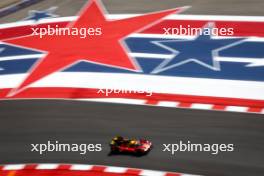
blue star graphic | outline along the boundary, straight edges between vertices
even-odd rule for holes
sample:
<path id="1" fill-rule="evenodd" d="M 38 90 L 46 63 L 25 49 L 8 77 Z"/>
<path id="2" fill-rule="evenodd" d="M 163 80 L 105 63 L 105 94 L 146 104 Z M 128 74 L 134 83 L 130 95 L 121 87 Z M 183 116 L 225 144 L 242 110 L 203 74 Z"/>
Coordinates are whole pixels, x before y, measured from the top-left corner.
<path id="1" fill-rule="evenodd" d="M 153 43 L 172 52 L 176 56 L 171 59 L 165 60 L 151 72 L 153 73 L 157 73 L 180 66 L 187 63 L 193 62 L 212 70 L 219 71 L 221 70 L 219 61 L 214 58 L 218 56 L 218 52 L 228 46 L 236 44 L 237 42 L 241 42 L 242 38 L 217 39 L 213 39 L 211 35 L 208 35 L 208 33 L 204 32 L 206 28 L 212 35 L 212 30 L 213 24 L 209 23 L 203 28 L 203 32 L 194 39 L 192 40 L 172 40 L 154 41 Z"/>
<path id="2" fill-rule="evenodd" d="M 56 7 L 52 7 L 46 10 L 42 11 L 33 10 L 29 11 L 29 16 L 22 20 L 33 20 L 37 21 L 41 19 L 48 18 L 53 18 L 59 16 L 54 14 L 53 15 L 54 11 L 58 8 Z"/>

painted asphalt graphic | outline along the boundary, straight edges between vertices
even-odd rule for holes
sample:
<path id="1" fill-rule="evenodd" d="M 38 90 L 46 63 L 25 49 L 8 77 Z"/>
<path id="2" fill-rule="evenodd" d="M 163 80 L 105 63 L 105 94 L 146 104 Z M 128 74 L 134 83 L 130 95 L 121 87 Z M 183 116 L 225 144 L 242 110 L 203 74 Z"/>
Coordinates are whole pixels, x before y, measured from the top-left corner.
<path id="1" fill-rule="evenodd" d="M 98 96 L 83 90 L 103 89 L 124 89 L 147 92 L 151 90 L 154 94 L 160 94 L 147 100 L 150 101 L 167 101 L 209 104 L 224 106 L 238 106 L 260 109 L 256 112 L 261 112 L 264 105 L 263 92 L 264 88 L 263 79 L 264 71 L 263 67 L 264 49 L 263 28 L 264 22 L 263 18 L 246 18 L 233 17 L 227 20 L 226 16 L 213 18 L 209 17 L 170 15 L 183 11 L 186 7 L 145 15 L 106 15 L 98 1 L 91 1 L 84 9 L 78 18 L 74 17 L 51 18 L 57 16 L 53 14 L 56 7 L 52 7 L 43 11 L 31 11 L 29 17 L 20 22 L 0 25 L 2 43 L 0 45 L 0 81 L 6 84 L 1 84 L 0 99 L 21 98 L 75 98 L 79 99 L 92 98 L 116 98 L 137 99 L 143 95 L 136 92 L 130 95 L 120 94 L 109 97 Z M 203 101 L 209 97 L 210 101 L 191 102 L 183 99 L 187 96 L 200 97 Z M 70 25 L 70 36 L 60 36 L 57 31 Z M 84 26 L 90 29 L 83 37 L 81 30 Z M 228 103 L 234 99 L 238 102 L 245 102 L 252 106 L 236 103 Z M 132 23 L 129 28 L 121 28 L 127 23 Z M 66 94 L 57 93 L 66 88 Z M 78 32 L 77 37 L 72 36 L 73 32 Z M 40 91 L 46 93 L 41 95 L 35 93 Z M 225 99 L 219 104 L 218 98 Z M 43 37 L 35 35 L 44 33 Z M 121 43 L 115 43 L 122 39 Z M 59 79 L 63 76 L 67 79 Z M 83 19 L 88 19 L 89 23 Z M 196 32 L 191 32 L 194 28 Z M 50 42 L 51 38 L 55 42 Z M 109 78 L 106 82 L 105 77 Z M 182 96 L 177 98 L 172 97 Z"/>
<path id="2" fill-rule="evenodd" d="M 196 20 L 182 20 L 182 16 L 178 17 L 176 15 L 165 18 L 165 20 L 151 28 L 130 36 L 125 41 L 130 50 L 128 54 L 136 60 L 142 70 L 139 74 L 131 71 L 109 67 L 98 64 L 86 62 L 79 62 L 66 69 L 61 72 L 52 74 L 52 75 L 39 81 L 31 87 L 12 98 L 74 98 L 78 99 L 93 98 L 117 98 L 142 99 L 142 95 L 137 94 L 127 95 L 124 94 L 105 97 L 96 94 L 97 88 L 120 89 L 131 89 L 141 91 L 151 91 L 160 95 L 152 97 L 147 101 L 166 101 L 205 104 L 212 104 L 220 107 L 227 106 L 235 106 L 253 109 L 257 108 L 256 112 L 261 112 L 263 107 L 262 97 L 263 87 L 263 69 L 262 64 L 263 48 L 262 32 L 258 30 L 255 34 L 259 37 L 249 37 L 255 29 L 247 24 L 254 24 L 254 27 L 264 25 L 260 18 L 254 22 L 240 21 L 219 21 L 219 16 L 213 25 L 221 27 L 225 24 L 227 28 L 234 28 L 234 35 L 238 38 L 218 37 L 213 37 L 208 35 L 194 36 L 185 36 L 163 35 L 163 31 L 161 26 L 175 26 L 191 24 L 195 27 L 203 29 L 204 24 L 210 24 L 206 21 L 199 20 L 199 16 L 188 17 Z M 6 98 L 12 87 L 15 88 L 26 76 L 35 62 L 46 55 L 43 52 L 5 43 L 1 43 L 1 47 L 0 68 L 0 81 L 6 83 L 1 85 L 2 90 L 0 94 L 2 98 Z M 22 22 L 1 26 L 2 33 L 1 38 L 5 40 L 17 36 L 28 35 L 32 32 L 30 24 L 33 24 L 37 22 L 28 21 L 29 23 Z M 48 19 L 49 22 L 40 22 L 38 27 L 43 27 L 56 24 L 62 27 L 66 25 L 68 21 L 75 19 L 75 17 Z M 194 56 L 188 56 L 188 53 L 192 53 L 198 47 L 194 45 L 202 45 L 199 48 L 198 57 Z M 111 15 L 106 18 L 114 19 L 132 16 L 130 15 Z M 217 49 L 205 48 L 207 44 L 215 43 Z M 177 47 L 178 43 L 185 43 L 186 45 L 182 51 Z M 241 33 L 240 28 L 246 25 L 247 27 Z M 78 93 L 73 96 L 72 92 L 76 92 L 78 87 Z M 255 52 L 247 52 L 247 48 L 252 50 Z M 105 81 L 105 76 L 112 79 Z M 59 79 L 63 76 L 69 79 Z M 186 96 L 192 97 L 190 101 Z M 66 87 L 68 90 L 62 92 Z M 137 81 L 139 84 L 132 84 Z M 95 91 L 88 91 L 95 88 Z M 198 102 L 196 97 L 200 97 Z M 43 94 L 40 96 L 39 91 Z M 220 97 L 221 101 L 217 101 Z"/>
<path id="3" fill-rule="evenodd" d="M 151 25 L 164 17 L 177 12 L 182 11 L 183 8 L 181 8 L 134 17 L 126 19 L 111 21 L 104 18 L 103 8 L 99 6 L 99 1 L 92 0 L 88 4 L 80 13 L 81 14 L 77 20 L 69 24 L 69 30 L 78 29 L 78 36 L 82 29 L 87 29 L 86 33 L 90 36 L 89 40 L 82 40 L 82 37 L 74 37 L 72 32 L 70 35 L 59 35 L 51 36 L 48 32 L 48 36 L 44 38 L 38 36 L 34 34 L 31 36 L 26 36 L 19 38 L 7 39 L 5 42 L 23 47 L 33 48 L 39 50 L 46 51 L 47 55 L 42 58 L 35 67 L 31 68 L 31 73 L 12 93 L 13 95 L 21 91 L 35 82 L 53 73 L 64 69 L 81 60 L 111 67 L 125 69 L 125 70 L 140 71 L 136 63 L 131 60 L 126 53 L 125 46 L 118 42 L 128 35 L 141 29 Z M 60 62 L 54 62 L 54 59 L 57 59 L 60 58 Z M 129 25 L 129 27 L 123 28 L 124 25 Z M 75 44 L 70 46 L 69 43 Z M 100 33 L 96 33 L 99 29 Z M 53 42 L 49 41 L 53 38 Z M 115 35 L 112 34 L 115 30 Z M 104 34 L 101 33 L 103 29 Z M 53 35 L 54 31 L 52 31 Z"/>

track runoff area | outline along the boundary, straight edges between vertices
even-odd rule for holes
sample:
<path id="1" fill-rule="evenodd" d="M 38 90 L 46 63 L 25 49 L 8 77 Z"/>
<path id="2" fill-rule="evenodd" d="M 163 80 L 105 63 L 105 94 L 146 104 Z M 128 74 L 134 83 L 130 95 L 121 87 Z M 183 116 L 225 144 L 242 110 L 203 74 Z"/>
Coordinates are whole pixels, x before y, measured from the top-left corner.
<path id="1" fill-rule="evenodd" d="M 263 97 L 259 96 L 263 91 L 261 62 L 260 57 L 262 54 L 263 21 L 263 17 L 239 17 L 217 16 L 172 15 L 157 25 L 138 33 L 132 34 L 127 41 L 127 44 L 131 50 L 130 55 L 137 58 L 145 74 L 141 77 L 143 88 L 155 87 L 155 92 L 160 92 L 165 89 L 161 85 L 166 85 L 166 92 L 161 94 L 153 94 L 153 98 L 145 98 L 147 95 L 133 94 L 128 94 L 124 97 L 116 97 L 115 92 L 111 92 L 107 99 L 102 99 L 102 95 L 97 94 L 98 89 L 91 89 L 99 85 L 94 84 L 95 80 L 102 79 L 95 74 L 89 72 L 91 65 L 79 66 L 88 73 L 79 73 L 81 68 L 73 68 L 61 73 L 57 73 L 48 80 L 40 82 L 33 87 L 12 98 L 16 99 L 41 98 L 51 98 L 76 99 L 124 103 L 156 105 L 171 107 L 175 107 L 223 110 L 245 112 L 263 113 Z M 173 67 L 184 66 L 185 60 L 179 63 L 168 65 L 154 63 L 148 64 L 149 60 L 171 59 L 173 54 L 176 50 L 172 44 L 174 39 L 195 42 L 195 36 L 180 36 L 176 34 L 177 31 L 168 27 L 164 31 L 164 26 L 177 26 L 177 30 L 182 25 L 188 28 L 189 24 L 197 28 L 227 27 L 232 30 L 232 37 L 236 37 L 243 38 L 238 40 L 232 45 L 226 47 L 224 52 L 218 52 L 215 56 L 217 62 L 221 62 L 221 68 L 214 63 L 210 65 L 207 61 L 197 59 L 195 63 L 200 66 L 204 66 L 209 69 L 197 77 L 197 72 L 184 73 L 178 70 L 170 71 Z M 66 174 L 70 174 L 73 170 L 78 171 L 78 174 L 91 174 L 111 175 L 115 174 L 136 175 L 177 175 L 176 173 L 154 172 L 150 170 L 144 171 L 136 169 L 83 165 L 84 166 L 72 165 L 47 165 L 12 165 L 2 166 L 3 173 L 9 175 L 24 175 L 33 172 L 40 174 L 55 173 L 62 170 Z M 10 74 L 20 74 L 11 76 L 15 83 L 2 85 L 1 98 L 6 99 L 9 92 L 23 76 L 27 75 L 27 69 L 37 60 L 42 57 L 42 53 L 25 50 L 21 51 L 21 48 L 10 48 L 4 44 L 6 51 L 12 51 L 10 55 L 6 55 L 1 61 L 6 61 L 6 65 L 2 69 L 1 82 L 10 79 Z M 115 82 L 118 80 L 125 83 L 122 87 L 128 86 L 129 87 L 134 86 L 127 82 L 138 81 L 137 75 L 132 75 L 132 77 L 125 77 L 130 81 L 126 82 L 120 78 L 128 73 L 122 70 L 109 69 L 107 75 L 110 78 L 108 84 L 112 85 L 111 81 Z M 19 22 L 15 24 L 2 25 L 0 29 L 4 31 L 11 27 L 18 35 L 24 35 L 29 31 L 29 27 L 33 22 L 28 22 L 27 24 Z M 76 17 L 63 17 L 63 18 L 40 20 L 38 23 L 45 25 L 58 25 L 62 27 L 70 21 L 76 20 Z M 70 78 L 74 78 L 80 80 L 88 75 L 90 79 L 86 84 L 79 85 L 79 83 L 63 80 L 59 82 L 58 77 L 66 75 Z M 108 15 L 108 19 L 120 19 L 135 16 L 133 15 L 116 14 L 118 15 Z M 154 73 L 157 78 L 154 85 L 151 86 L 148 75 Z M 252 55 L 248 55 L 240 51 L 250 47 L 254 48 Z M 25 67 L 17 68 L 12 67 L 11 61 L 17 61 Z M 168 87 L 167 84 L 174 85 L 174 80 L 179 86 L 179 82 L 187 87 Z M 157 76 L 168 76 L 167 80 L 160 82 L 157 86 L 156 82 L 161 79 Z M 92 68 L 95 72 L 101 69 L 105 70 L 107 68 L 96 68 L 93 64 Z M 212 70 L 218 70 L 220 74 L 211 74 Z M 140 43 L 144 43 L 144 48 L 135 46 Z M 198 88 L 194 87 L 198 82 L 201 83 Z M 111 87 L 108 89 L 120 89 L 120 87 Z M 203 173 L 200 171 L 191 171 L 191 173 Z M 4 35 L 1 35 L 2 40 L 8 37 Z M 202 38 L 210 42 L 211 38 Z M 190 65 L 190 69 L 195 68 L 195 65 Z M 231 91 L 238 88 L 240 90 L 236 92 Z M 6 34 L 13 36 L 11 31 Z M 112 74 L 118 72 L 118 77 Z M 78 93 L 73 95 L 78 87 Z M 132 88 L 136 90 L 141 90 L 137 87 Z M 247 68 L 241 67 L 247 64 Z M 229 88 L 223 91 L 225 86 Z M 192 81 L 189 85 L 185 83 Z M 213 86 L 208 89 L 208 85 Z M 59 88 L 54 85 L 58 84 Z M 45 87 L 49 87 L 48 91 Z"/>

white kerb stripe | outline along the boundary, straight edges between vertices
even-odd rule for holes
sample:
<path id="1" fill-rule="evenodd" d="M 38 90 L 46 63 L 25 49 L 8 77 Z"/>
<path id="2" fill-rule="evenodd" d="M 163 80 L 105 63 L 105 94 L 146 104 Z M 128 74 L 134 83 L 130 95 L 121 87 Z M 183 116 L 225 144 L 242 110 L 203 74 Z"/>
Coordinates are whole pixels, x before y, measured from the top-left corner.
<path id="1" fill-rule="evenodd" d="M 5 165 L 3 168 L 3 170 L 19 170 L 24 169 L 25 165 L 23 164 L 13 164 L 9 165 Z"/>
<path id="2" fill-rule="evenodd" d="M 127 170 L 127 168 L 119 167 L 108 167 L 103 171 L 105 172 L 118 173 L 125 173 Z"/>
<path id="3" fill-rule="evenodd" d="M 75 164 L 71 166 L 70 169 L 71 170 L 91 170 L 93 166 L 91 165 L 77 164 Z"/>
<path id="4" fill-rule="evenodd" d="M 224 109 L 228 111 L 241 112 L 247 112 L 248 108 L 249 107 L 237 106 L 228 106 Z"/>
<path id="5" fill-rule="evenodd" d="M 89 101 L 102 102 L 112 103 L 133 104 L 138 105 L 142 104 L 141 105 L 145 104 L 145 100 L 137 99 L 127 99 L 123 98 L 125 99 L 121 98 L 95 98 L 93 99 L 78 99 L 81 100 Z"/>
<path id="6" fill-rule="evenodd" d="M 170 107 L 177 107 L 179 104 L 179 102 L 169 101 L 159 101 L 157 104 L 157 106 Z"/>
<path id="7" fill-rule="evenodd" d="M 207 104 L 193 103 L 191 106 L 191 108 L 198 109 L 212 109 L 213 105 L 211 104 Z"/>
<path id="8" fill-rule="evenodd" d="M 59 164 L 40 164 L 35 168 L 38 169 L 57 169 L 59 166 Z"/>
<path id="9" fill-rule="evenodd" d="M 139 175 L 144 176 L 164 176 L 167 174 L 165 172 L 159 171 L 146 170 L 142 170 Z"/>

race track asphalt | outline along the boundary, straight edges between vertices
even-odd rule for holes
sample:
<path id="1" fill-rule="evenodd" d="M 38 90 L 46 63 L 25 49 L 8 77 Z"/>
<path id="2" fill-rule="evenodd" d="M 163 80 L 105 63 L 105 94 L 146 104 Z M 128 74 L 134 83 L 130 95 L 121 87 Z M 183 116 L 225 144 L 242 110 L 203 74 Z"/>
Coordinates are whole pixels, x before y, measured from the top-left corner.
<path id="1" fill-rule="evenodd" d="M 179 109 L 173 108 L 163 108 L 147 106 L 124 105 L 88 102 L 81 101 L 43 100 L 18 100 L 16 101 L 0 101 L 0 160 L 2 164 L 7 163 L 44 163 L 48 162 L 57 163 L 81 163 L 131 167 L 181 172 L 216 176 L 221 175 L 260 176 L 264 174 L 264 152 L 263 148 L 264 144 L 264 115 L 223 112 Z M 139 157 L 124 155 L 120 155 L 108 156 L 109 149 L 108 142 L 113 135 L 123 135 L 129 137 L 144 137 L 150 140 L 154 143 L 154 149 L 147 156 Z M 227 153 L 222 152 L 217 155 L 213 155 L 206 152 L 177 152 L 174 156 L 163 151 L 162 143 L 178 143 L 180 139 L 184 141 L 190 140 L 193 143 L 233 143 L 236 151 Z M 103 152 L 91 152 L 84 155 L 74 152 L 51 152 L 44 155 L 40 155 L 35 152 L 31 152 L 31 143 L 47 143 L 48 140 L 54 141 L 57 140 L 61 143 L 103 143 Z"/>

